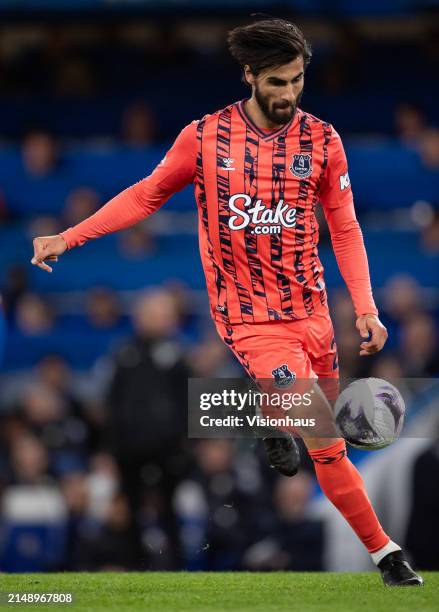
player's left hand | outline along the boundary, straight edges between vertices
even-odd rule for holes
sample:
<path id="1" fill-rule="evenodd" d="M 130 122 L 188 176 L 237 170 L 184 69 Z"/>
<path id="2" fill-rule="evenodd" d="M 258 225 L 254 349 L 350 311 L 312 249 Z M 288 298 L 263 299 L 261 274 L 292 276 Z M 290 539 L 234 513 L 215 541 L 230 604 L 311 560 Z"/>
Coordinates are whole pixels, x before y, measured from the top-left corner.
<path id="1" fill-rule="evenodd" d="M 388 337 L 387 330 L 376 315 L 372 314 L 366 314 L 358 317 L 356 322 L 356 326 L 359 331 L 362 338 L 371 338 L 367 341 L 360 344 L 360 354 L 361 356 L 374 354 L 382 349 Z"/>

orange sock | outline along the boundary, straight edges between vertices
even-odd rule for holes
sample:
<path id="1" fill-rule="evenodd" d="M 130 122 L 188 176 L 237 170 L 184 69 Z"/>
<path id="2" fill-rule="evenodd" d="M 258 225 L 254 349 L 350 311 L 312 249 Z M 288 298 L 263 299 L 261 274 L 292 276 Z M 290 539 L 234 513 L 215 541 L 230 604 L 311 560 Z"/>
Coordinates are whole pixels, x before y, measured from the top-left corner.
<path id="1" fill-rule="evenodd" d="M 325 495 L 342 514 L 370 553 L 377 551 L 384 547 L 390 540 L 380 524 L 369 499 L 362 479 L 358 471 L 347 456 L 345 440 L 341 440 L 336 443 L 325 448 L 308 451 L 314 463 L 317 478 L 321 488 Z"/>

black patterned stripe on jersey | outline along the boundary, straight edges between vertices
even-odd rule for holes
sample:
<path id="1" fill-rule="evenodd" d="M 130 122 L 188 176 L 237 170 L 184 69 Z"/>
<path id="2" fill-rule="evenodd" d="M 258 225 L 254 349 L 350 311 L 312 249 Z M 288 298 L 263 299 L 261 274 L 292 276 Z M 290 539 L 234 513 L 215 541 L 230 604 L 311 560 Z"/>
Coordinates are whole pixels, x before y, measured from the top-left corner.
<path id="1" fill-rule="evenodd" d="M 319 264 L 317 246 L 317 224 L 314 213 L 318 203 L 318 197 L 323 178 L 328 164 L 328 145 L 331 138 L 332 131 L 330 123 L 322 123 L 323 135 L 323 159 L 320 173 L 317 180 L 316 189 L 313 198 L 312 205 L 311 226 L 313 247 L 311 254 L 311 269 L 313 274 L 314 284 L 317 287 L 321 286 L 319 293 L 319 298 L 322 305 L 326 305 L 327 301 L 326 292 L 323 284 L 320 279 L 321 273 L 321 269 Z"/>
<path id="2" fill-rule="evenodd" d="M 289 278 L 284 274 L 282 261 L 283 249 L 283 226 L 280 226 L 280 234 L 272 233 L 270 237 L 271 266 L 275 270 L 281 305 L 281 310 L 283 317 L 293 318 L 292 293 Z M 273 140 L 272 153 L 272 176 L 271 199 L 271 208 L 275 209 L 281 199 L 283 200 L 285 196 L 286 162 L 286 140 L 284 134 Z"/>
<path id="3" fill-rule="evenodd" d="M 299 183 L 299 188 L 296 209 L 295 253 L 294 264 L 295 276 L 297 281 L 303 288 L 302 292 L 304 307 L 307 314 L 310 315 L 314 312 L 314 308 L 311 289 L 310 289 L 304 273 L 305 269 L 303 261 L 303 253 L 305 241 L 306 207 L 310 185 L 310 178 L 302 178 Z M 313 150 L 312 133 L 309 121 L 309 116 L 304 112 L 300 120 L 299 143 L 300 149 L 300 153 L 311 155 Z"/>
<path id="4" fill-rule="evenodd" d="M 264 299 L 268 311 L 268 307 L 261 261 L 258 255 L 258 247 L 257 234 L 254 232 L 256 225 L 251 221 L 244 230 L 244 240 L 253 292 L 254 295 Z M 244 193 L 250 196 L 253 200 L 257 199 L 258 187 L 259 137 L 246 126 L 246 138 L 244 144 Z"/>
<path id="5" fill-rule="evenodd" d="M 224 306 L 223 310 L 219 312 L 224 323 L 229 323 L 228 314 L 226 288 L 225 280 L 220 268 L 215 260 L 214 251 L 209 232 L 209 226 L 208 213 L 203 165 L 203 132 L 205 124 L 205 120 L 200 120 L 197 126 L 197 145 L 196 172 L 197 182 L 199 189 L 198 201 L 201 209 L 201 222 L 207 236 L 208 260 L 212 265 L 214 270 L 217 292 L 217 301 Z"/>
<path id="6" fill-rule="evenodd" d="M 231 119 L 231 107 L 226 107 L 220 114 L 218 118 L 217 131 L 217 158 L 216 162 L 217 182 L 218 211 L 219 229 L 219 237 L 224 269 L 227 274 L 232 277 L 235 285 L 239 301 L 242 322 L 253 322 L 253 307 L 249 291 L 238 281 L 236 267 L 232 248 L 231 233 L 229 226 L 230 208 L 229 209 L 230 187 L 230 173 L 224 167 L 224 159 L 230 159 Z"/>

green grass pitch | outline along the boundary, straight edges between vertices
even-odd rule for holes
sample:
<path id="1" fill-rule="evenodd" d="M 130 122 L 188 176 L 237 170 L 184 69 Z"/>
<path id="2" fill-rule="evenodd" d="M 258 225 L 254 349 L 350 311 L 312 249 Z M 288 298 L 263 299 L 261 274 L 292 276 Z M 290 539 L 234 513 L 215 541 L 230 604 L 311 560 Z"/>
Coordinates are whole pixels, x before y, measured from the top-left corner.
<path id="1" fill-rule="evenodd" d="M 55 610 L 90 611 L 101 610 L 165 612 L 182 611 L 231 611 L 346 612 L 437 612 L 439 608 L 439 573 L 424 572 L 425 586 L 416 588 L 385 588 L 378 573 L 243 573 L 239 572 L 220 573 L 75 573 L 53 574 L 0 574 L 0 589 L 3 593 L 12 592 L 72 592 L 75 598 L 72 605 L 12 604 L 0 606 L 4 609 L 13 608 L 20 610 Z"/>

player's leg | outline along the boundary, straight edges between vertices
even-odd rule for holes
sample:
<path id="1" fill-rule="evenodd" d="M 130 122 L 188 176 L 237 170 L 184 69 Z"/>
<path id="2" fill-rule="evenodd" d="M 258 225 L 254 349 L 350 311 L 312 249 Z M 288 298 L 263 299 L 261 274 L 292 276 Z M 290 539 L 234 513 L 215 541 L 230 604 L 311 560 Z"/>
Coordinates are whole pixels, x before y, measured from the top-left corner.
<path id="1" fill-rule="evenodd" d="M 371 554 L 384 549 L 389 544 L 390 539 L 380 524 L 369 499 L 362 479 L 358 471 L 348 458 L 344 439 L 318 438 L 310 438 L 304 437 L 304 441 L 314 465 L 317 478 L 323 492 L 344 517 Z M 393 551 L 398 550 L 399 546 L 394 545 Z"/>
<path id="2" fill-rule="evenodd" d="M 424 584 L 422 578 L 413 571 L 406 559 L 400 546 L 393 542 L 383 529 L 375 513 L 367 494 L 366 488 L 359 472 L 347 456 L 346 445 L 344 439 L 312 438 L 304 438 L 304 442 L 313 461 L 317 478 L 323 492 L 344 517 L 368 550 L 374 562 L 380 570 L 385 584 L 389 586 L 415 586 Z"/>
<path id="3" fill-rule="evenodd" d="M 346 445 L 344 439 L 328 437 L 309 437 L 304 433 L 304 442 L 313 461 L 318 481 L 323 492 L 345 518 L 365 546 L 382 573 L 386 585 L 420 585 L 423 581 L 409 566 L 400 547 L 392 541 L 384 531 L 374 511 L 361 476 L 347 456 Z M 329 409 L 329 401 L 335 401 L 338 388 L 338 363 L 332 325 L 328 313 L 323 312 L 319 316 L 310 318 L 310 324 L 307 331 L 306 346 L 314 370 L 318 377 L 320 387 L 325 390 L 325 397 L 319 399 L 326 403 Z"/>
<path id="4" fill-rule="evenodd" d="M 330 354 L 334 349 L 330 332 L 332 328 L 329 317 L 325 313 L 305 321 L 237 325 L 233 327 L 217 326 L 220 336 L 233 351 L 252 378 L 263 386 L 277 377 L 290 377 L 296 391 L 313 390 L 312 401 L 309 406 L 302 404 L 295 412 L 295 416 L 315 419 L 317 425 L 312 434 L 309 428 L 296 428 L 294 433 L 301 435 L 314 463 L 318 480 L 324 493 L 346 519 L 365 545 L 381 570 L 386 584 L 422 584 L 422 579 L 413 572 L 406 562 L 398 557 L 403 554 L 399 546 L 393 543 L 381 527 L 370 502 L 360 475 L 347 456 L 345 441 L 337 437 L 332 417 L 332 410 L 327 398 L 315 382 L 317 377 L 312 367 L 310 355 L 316 360 Z M 289 458 L 292 453 L 278 446 L 277 458 Z M 332 378 L 336 380 L 334 368 Z"/>

